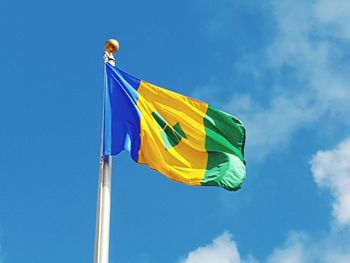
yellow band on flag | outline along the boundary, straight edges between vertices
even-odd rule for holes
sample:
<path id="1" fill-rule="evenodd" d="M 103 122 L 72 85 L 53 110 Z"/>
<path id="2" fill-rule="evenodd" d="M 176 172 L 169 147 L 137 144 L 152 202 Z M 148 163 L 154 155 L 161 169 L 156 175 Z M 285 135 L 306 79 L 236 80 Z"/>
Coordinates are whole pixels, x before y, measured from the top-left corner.
<path id="1" fill-rule="evenodd" d="M 204 118 L 208 105 L 204 103 L 156 86 L 143 81 L 141 81 L 138 91 L 140 95 L 137 105 L 142 115 L 141 122 L 141 144 L 138 163 L 145 163 L 174 180 L 193 185 L 200 185 L 205 174 L 208 155 L 205 149 L 205 137 Z M 179 123 L 187 138 L 183 138 L 178 145 L 167 150 L 160 132 L 158 124 L 152 114 L 153 112 L 157 112 L 172 126 Z"/>

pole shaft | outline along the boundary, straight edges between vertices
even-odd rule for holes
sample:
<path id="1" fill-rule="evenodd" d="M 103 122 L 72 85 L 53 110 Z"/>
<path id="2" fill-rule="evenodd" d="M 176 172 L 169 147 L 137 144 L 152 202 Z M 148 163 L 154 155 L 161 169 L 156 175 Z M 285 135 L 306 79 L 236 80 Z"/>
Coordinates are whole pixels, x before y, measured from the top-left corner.
<path id="1" fill-rule="evenodd" d="M 97 219 L 96 224 L 95 250 L 94 263 L 109 263 L 109 246 L 110 224 L 111 195 L 111 180 L 112 164 L 112 160 L 111 156 L 101 156 L 100 165 L 100 171 L 98 191 Z"/>
<path id="2" fill-rule="evenodd" d="M 111 187 L 112 165 L 112 156 L 104 156 L 103 152 L 103 148 L 101 145 L 100 169 L 99 178 L 98 193 L 98 197 L 96 225 L 95 247 L 94 256 L 94 263 L 109 263 L 109 251 L 110 221 L 111 199 Z M 108 53 L 106 59 L 106 53 L 105 55 L 106 63 L 109 63 L 114 66 L 115 64 L 114 59 L 112 53 Z M 102 126 L 102 145 L 103 143 L 103 124 Z"/>

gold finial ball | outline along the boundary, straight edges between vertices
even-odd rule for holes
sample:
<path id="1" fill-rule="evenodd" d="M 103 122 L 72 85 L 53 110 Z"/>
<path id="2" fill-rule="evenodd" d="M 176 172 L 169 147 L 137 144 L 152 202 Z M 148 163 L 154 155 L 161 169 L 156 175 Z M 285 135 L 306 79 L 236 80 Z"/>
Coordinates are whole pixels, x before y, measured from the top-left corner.
<path id="1" fill-rule="evenodd" d="M 118 51 L 119 47 L 119 44 L 117 40 L 113 39 L 108 39 L 110 40 L 107 40 L 104 47 L 106 52 L 110 53 L 114 53 Z"/>

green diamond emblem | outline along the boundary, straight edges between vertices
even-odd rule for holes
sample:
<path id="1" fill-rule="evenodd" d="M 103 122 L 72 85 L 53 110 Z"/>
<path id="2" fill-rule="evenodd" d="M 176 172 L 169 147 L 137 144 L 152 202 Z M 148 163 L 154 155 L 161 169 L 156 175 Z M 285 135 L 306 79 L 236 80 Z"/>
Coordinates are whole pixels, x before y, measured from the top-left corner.
<path id="1" fill-rule="evenodd" d="M 164 145 L 166 149 L 167 150 L 179 144 L 182 138 L 187 138 L 186 135 L 182 129 L 179 122 L 178 122 L 173 126 L 172 126 L 157 112 L 152 112 L 152 116 L 156 121 L 160 130 Z"/>

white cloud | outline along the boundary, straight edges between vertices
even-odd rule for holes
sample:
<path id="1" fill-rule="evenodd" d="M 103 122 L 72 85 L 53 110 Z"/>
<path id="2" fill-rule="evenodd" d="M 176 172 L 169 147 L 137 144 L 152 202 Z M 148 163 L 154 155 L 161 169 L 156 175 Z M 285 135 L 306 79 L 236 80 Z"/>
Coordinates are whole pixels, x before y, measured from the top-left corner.
<path id="1" fill-rule="evenodd" d="M 312 240 L 306 233 L 290 232 L 286 241 L 286 242 L 272 251 L 271 255 L 264 260 L 258 260 L 250 255 L 246 259 L 242 259 L 237 248 L 236 242 L 232 239 L 231 235 L 227 232 L 213 240 L 212 243 L 206 246 L 197 248 L 189 253 L 186 259 L 182 260 L 181 263 L 257 263 L 261 262 L 268 263 L 346 263 L 350 262 L 350 234 L 348 230 L 344 232 L 331 232 L 322 239 L 318 240 Z"/>
<path id="2" fill-rule="evenodd" d="M 225 233 L 213 240 L 212 244 L 202 247 L 200 247 L 193 251 L 189 253 L 186 259 L 181 263 L 214 263 L 212 262 L 219 263 L 241 263 L 240 256 L 237 249 L 236 244 L 231 238 L 230 234 L 226 232 Z"/>
<path id="3" fill-rule="evenodd" d="M 332 33 L 334 29 L 337 36 L 341 36 L 345 38 L 350 39 L 350 30 L 348 26 L 347 26 L 350 22 L 349 9 L 350 11 L 350 2 L 347 0 L 336 0 L 332 1 L 326 0 L 320 0 L 316 6 L 315 4 L 315 13 L 318 19 L 328 25 L 331 33 Z"/>
<path id="4" fill-rule="evenodd" d="M 262 9 L 272 12 L 276 27 L 276 33 L 267 47 L 255 54 L 245 55 L 234 67 L 236 72 L 242 71 L 243 76 L 250 76 L 258 81 L 265 76 L 274 76 L 271 86 L 265 88 L 269 99 L 263 103 L 255 98 L 250 94 L 234 95 L 229 102 L 221 106 L 226 110 L 235 114 L 241 118 L 247 127 L 248 140 L 247 147 L 254 148 L 250 152 L 254 152 L 254 155 L 264 156 L 270 152 L 280 148 L 282 144 L 287 144 L 292 134 L 302 127 L 318 124 L 324 121 L 335 124 L 349 122 L 350 109 L 349 105 L 350 97 L 350 76 L 346 72 L 345 68 L 350 68 L 350 63 L 344 59 L 344 54 L 347 54 L 350 40 L 350 0 L 318 0 L 312 1 L 272 0 L 267 10 L 263 4 Z M 223 16 L 227 11 L 227 7 L 223 10 Z M 289 80 L 285 79 L 286 69 L 287 73 Z M 231 24 L 226 24 L 226 31 Z M 200 91 L 205 93 L 205 87 Z"/>
<path id="5" fill-rule="evenodd" d="M 273 252 L 271 256 L 269 256 L 266 262 L 269 263 L 302 263 L 306 262 L 305 260 L 306 254 L 305 256 L 304 238 L 302 234 L 295 233 L 291 233 L 285 245 L 280 248 L 278 248 Z"/>
<path id="6" fill-rule="evenodd" d="M 298 233 L 292 232 L 285 243 L 280 247 L 275 249 L 265 262 L 268 263 L 337 263 L 343 263 L 350 262 L 349 241 L 349 233 L 347 232 L 342 234 L 338 232 L 331 233 L 321 240 L 312 240 L 306 233 Z"/>
<path id="7" fill-rule="evenodd" d="M 287 85 L 283 88 L 290 92 L 280 95 L 279 90 L 273 95 L 271 105 L 262 112 L 253 112 L 248 114 L 247 120 L 253 128 L 253 147 L 273 150 L 292 135 L 295 131 L 306 124 L 310 124 L 319 121 L 327 114 L 338 115 L 345 117 L 349 112 L 350 91 L 348 87 L 349 77 L 341 73 L 340 69 L 334 67 L 334 63 L 339 65 L 340 61 L 334 61 L 337 56 L 333 55 L 340 50 L 334 41 L 325 36 L 332 34 L 339 38 L 343 37 L 343 30 L 339 30 L 336 36 L 334 30 L 327 26 L 329 22 L 324 19 L 320 19 L 314 11 L 323 7 L 325 1 L 304 2 L 286 1 L 275 1 L 273 5 L 276 20 L 279 31 L 278 35 L 268 48 L 266 53 L 267 67 L 277 74 L 286 66 L 290 68 L 302 88 L 291 87 L 292 84 L 283 82 L 279 85 Z M 333 21 L 334 27 L 339 28 L 344 26 L 348 29 L 348 24 L 337 12 L 343 13 L 345 10 L 334 9 Z M 267 141 L 267 133 L 264 127 L 273 127 L 273 133 Z M 344 5 L 348 14 L 350 11 L 350 5 Z M 271 123 L 264 124 L 267 116 Z M 274 103 L 278 100 L 282 103 Z M 262 141 L 264 145 L 260 145 Z"/>
<path id="8" fill-rule="evenodd" d="M 223 234 L 213 240 L 212 243 L 206 246 L 197 248 L 189 253 L 186 259 L 182 260 L 181 263 L 242 263 L 259 263 L 254 257 L 248 256 L 246 260 L 242 260 L 240 256 L 237 248 L 236 243 L 232 238 L 232 237 L 228 232 L 224 232 Z"/>
<path id="9" fill-rule="evenodd" d="M 343 226 L 350 225 L 350 137 L 339 144 L 335 149 L 327 151 L 318 151 L 312 159 L 311 166 L 312 171 L 315 182 L 321 187 L 328 188 L 335 200 L 333 204 L 333 215 L 338 225 Z"/>

